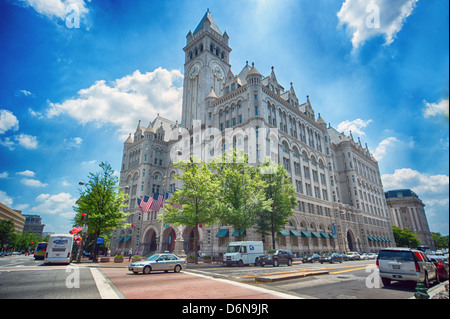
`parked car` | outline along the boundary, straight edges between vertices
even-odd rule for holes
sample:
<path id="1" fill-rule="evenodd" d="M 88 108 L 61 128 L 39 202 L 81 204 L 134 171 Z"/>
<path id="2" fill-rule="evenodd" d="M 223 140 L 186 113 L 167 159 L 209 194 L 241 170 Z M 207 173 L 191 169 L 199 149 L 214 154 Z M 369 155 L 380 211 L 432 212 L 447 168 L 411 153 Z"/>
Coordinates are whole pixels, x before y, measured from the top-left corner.
<path id="1" fill-rule="evenodd" d="M 335 262 L 339 262 L 342 263 L 342 258 L 339 254 L 335 253 L 326 253 L 320 257 L 320 263 L 322 264 L 325 262 L 329 262 L 330 264 Z"/>
<path id="2" fill-rule="evenodd" d="M 177 256 L 173 254 L 155 254 L 142 261 L 134 262 L 129 265 L 128 270 L 133 272 L 135 274 L 141 273 L 148 274 L 152 271 L 166 271 L 164 272 L 173 271 L 176 273 L 178 273 L 186 267 L 186 260 L 182 259 Z"/>
<path id="3" fill-rule="evenodd" d="M 379 270 L 379 275 L 384 285 L 386 286 L 390 285 L 391 281 L 406 281 L 423 282 L 428 289 L 430 286 L 430 279 L 439 282 L 439 277 L 435 266 L 422 251 L 406 248 L 388 248 L 380 250 L 376 263 Z"/>
<path id="4" fill-rule="evenodd" d="M 283 249 L 279 249 L 277 250 L 271 250 L 266 253 L 260 260 L 260 266 L 263 267 L 268 264 L 272 264 L 274 267 L 278 267 L 280 264 L 284 263 L 290 266 L 292 265 L 293 257 L 292 251 Z"/>
<path id="5" fill-rule="evenodd" d="M 370 258 L 368 254 L 364 253 L 360 255 L 360 260 L 369 260 Z"/>
<path id="6" fill-rule="evenodd" d="M 349 260 L 348 256 L 344 253 L 339 255 L 341 256 L 341 257 L 343 261 L 348 261 Z"/>
<path id="7" fill-rule="evenodd" d="M 369 253 L 368 255 L 369 259 L 376 259 L 378 255 L 374 253 Z"/>
<path id="8" fill-rule="evenodd" d="M 320 255 L 316 254 L 310 254 L 302 257 L 302 262 L 305 263 L 310 263 L 319 262 L 320 258 Z"/>
<path id="9" fill-rule="evenodd" d="M 357 252 L 349 252 L 346 254 L 348 258 L 348 260 L 360 260 L 360 254 Z"/>
<path id="10" fill-rule="evenodd" d="M 437 270 L 439 278 L 440 281 L 444 281 L 449 279 L 449 271 L 448 258 L 440 255 L 437 255 L 433 256 L 427 256 L 433 263 L 435 266 Z"/>

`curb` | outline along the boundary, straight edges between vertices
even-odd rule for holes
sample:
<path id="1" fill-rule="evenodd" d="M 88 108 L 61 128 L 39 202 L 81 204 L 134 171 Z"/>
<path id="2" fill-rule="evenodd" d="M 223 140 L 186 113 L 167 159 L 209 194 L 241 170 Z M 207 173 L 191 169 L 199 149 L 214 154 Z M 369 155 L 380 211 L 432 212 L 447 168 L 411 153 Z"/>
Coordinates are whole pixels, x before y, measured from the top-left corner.
<path id="1" fill-rule="evenodd" d="M 329 272 L 327 271 L 306 271 L 302 272 L 289 274 L 282 274 L 266 275 L 255 277 L 255 281 L 258 282 L 274 282 L 292 279 L 301 278 L 311 276 L 329 274 Z"/>

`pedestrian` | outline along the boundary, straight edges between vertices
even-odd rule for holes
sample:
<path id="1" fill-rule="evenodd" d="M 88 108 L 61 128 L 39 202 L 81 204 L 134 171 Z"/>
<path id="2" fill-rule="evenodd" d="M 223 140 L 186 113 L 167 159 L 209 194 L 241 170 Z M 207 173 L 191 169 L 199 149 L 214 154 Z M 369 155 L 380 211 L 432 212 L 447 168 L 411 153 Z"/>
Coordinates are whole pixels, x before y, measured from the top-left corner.
<path id="1" fill-rule="evenodd" d="M 129 255 L 129 261 L 131 261 L 132 255 L 133 251 L 132 253 L 132 249 L 131 247 L 128 253 Z"/>

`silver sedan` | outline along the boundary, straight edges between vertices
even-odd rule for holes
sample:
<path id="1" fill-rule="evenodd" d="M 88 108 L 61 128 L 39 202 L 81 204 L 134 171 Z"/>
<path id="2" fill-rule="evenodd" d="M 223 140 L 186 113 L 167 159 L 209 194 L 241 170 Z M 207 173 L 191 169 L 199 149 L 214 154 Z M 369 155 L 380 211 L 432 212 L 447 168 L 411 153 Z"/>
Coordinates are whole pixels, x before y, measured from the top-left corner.
<path id="1" fill-rule="evenodd" d="M 141 273 L 148 274 L 152 271 L 166 271 L 164 272 L 173 271 L 176 273 L 178 273 L 186 267 L 186 260 L 182 259 L 177 256 L 173 254 L 154 254 L 145 260 L 133 263 L 128 266 L 128 270 L 133 272 L 135 274 Z"/>

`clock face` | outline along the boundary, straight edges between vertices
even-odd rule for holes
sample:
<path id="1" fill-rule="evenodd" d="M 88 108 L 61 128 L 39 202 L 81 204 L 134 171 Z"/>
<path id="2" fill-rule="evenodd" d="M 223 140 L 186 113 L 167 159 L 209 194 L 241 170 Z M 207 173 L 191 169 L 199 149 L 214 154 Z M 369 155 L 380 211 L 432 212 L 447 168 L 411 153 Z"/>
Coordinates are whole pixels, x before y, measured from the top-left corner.
<path id="1" fill-rule="evenodd" d="M 217 65 L 214 65 L 213 67 L 213 71 L 216 76 L 220 79 L 223 80 L 224 78 L 224 74 L 221 67 Z"/>
<path id="2" fill-rule="evenodd" d="M 192 80 L 193 79 L 198 75 L 199 71 L 199 67 L 196 63 L 191 69 L 190 74 L 189 72 L 189 76 Z"/>

